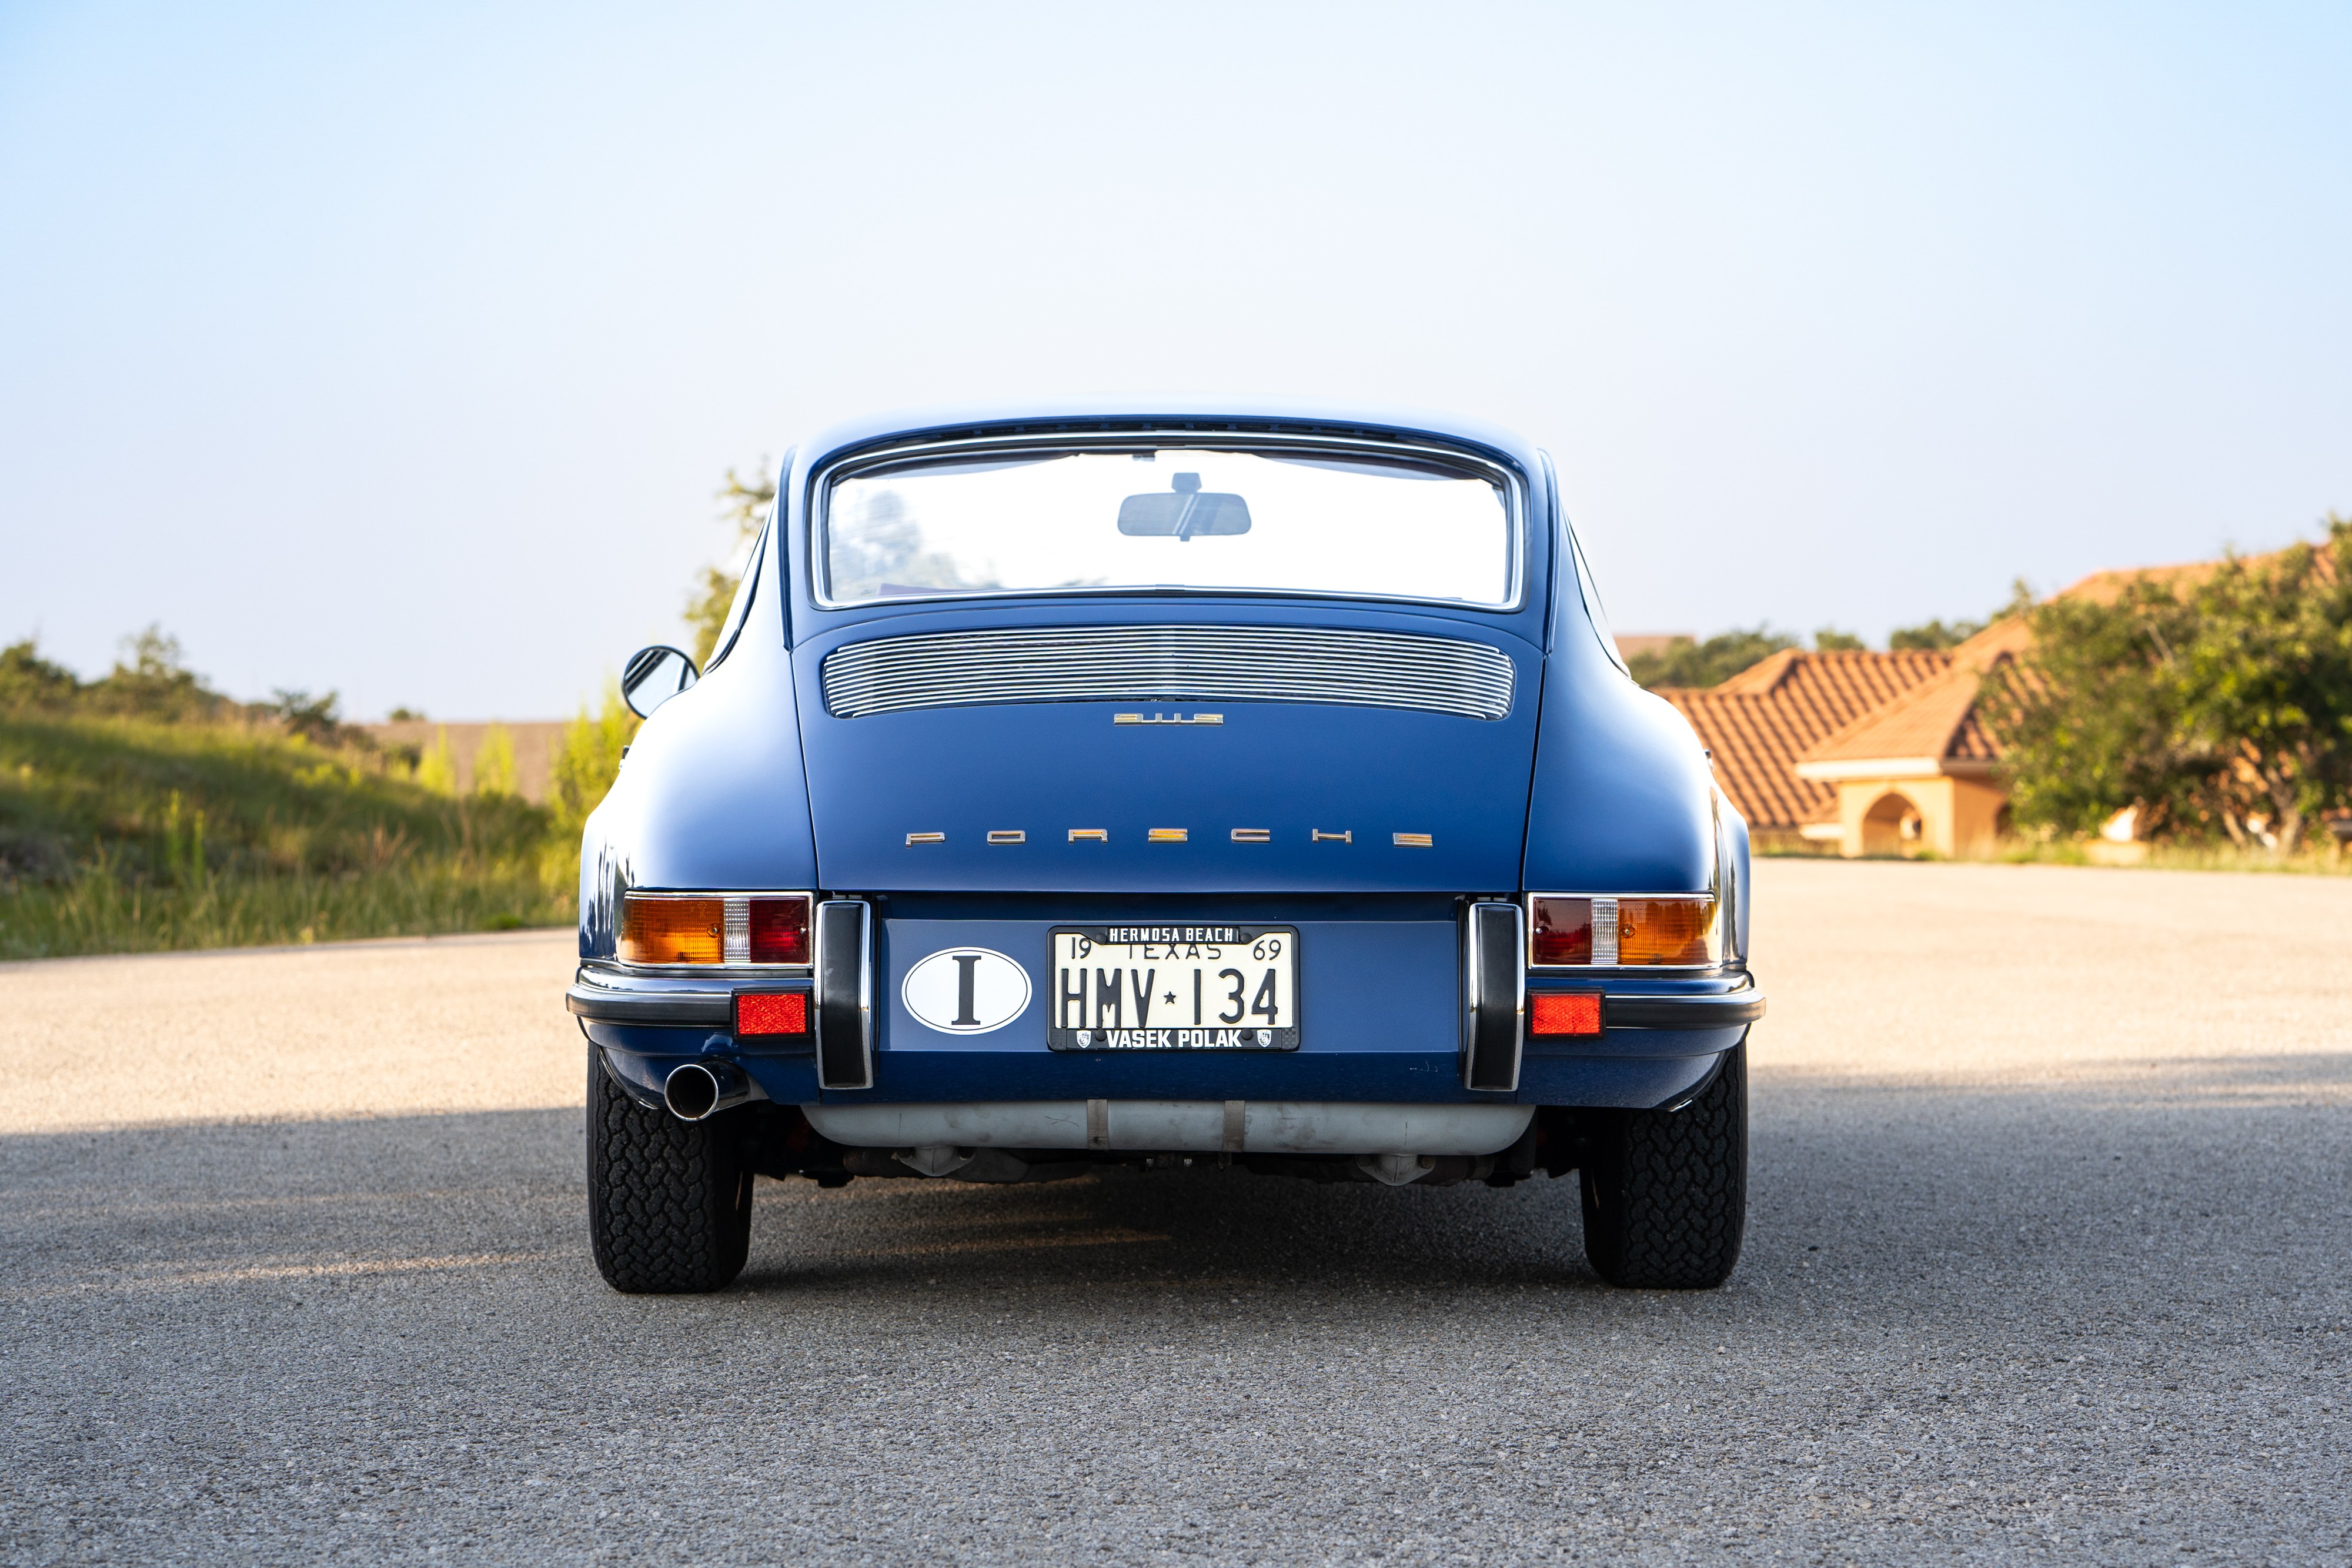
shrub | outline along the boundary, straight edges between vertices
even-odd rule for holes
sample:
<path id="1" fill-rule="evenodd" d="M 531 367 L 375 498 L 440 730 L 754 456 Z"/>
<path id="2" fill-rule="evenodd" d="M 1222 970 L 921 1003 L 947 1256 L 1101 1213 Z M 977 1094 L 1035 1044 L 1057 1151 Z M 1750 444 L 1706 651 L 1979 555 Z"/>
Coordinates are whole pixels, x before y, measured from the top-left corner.
<path id="1" fill-rule="evenodd" d="M 516 758 L 511 735 L 503 725 L 492 723 L 487 729 L 473 759 L 473 792 L 478 795 L 512 796 L 518 792 Z"/>
<path id="2" fill-rule="evenodd" d="M 2327 539 L 2252 559 L 2231 557 L 2200 579 L 2134 579 L 2111 601 L 2062 597 L 2040 605 L 2020 604 L 2034 632 L 2030 653 L 1990 677 L 1985 712 L 2004 748 L 2002 765 L 2018 823 L 2075 835 L 2094 831 L 2118 810 L 2137 807 L 2143 836 L 2196 841 L 2218 837 L 2292 855 L 2316 818 L 2352 800 L 2352 520 L 2330 517 Z"/>
<path id="3" fill-rule="evenodd" d="M 587 818 L 604 799 L 617 775 L 623 755 L 639 723 L 622 700 L 616 684 L 607 687 L 600 711 L 592 716 L 585 706 L 567 727 L 552 765 L 551 798 L 555 834 L 576 854 Z"/>
<path id="4" fill-rule="evenodd" d="M 454 796 L 457 792 L 457 774 L 455 762 L 446 727 L 436 728 L 434 740 L 419 756 L 415 771 L 415 780 L 421 788 L 437 794 Z"/>
<path id="5" fill-rule="evenodd" d="M 1795 639 L 1759 624 L 1756 629 L 1729 631 L 1698 643 L 1681 643 L 1657 653 L 1638 654 L 1628 663 L 1636 682 L 1646 687 L 1706 687 L 1720 684 L 1779 651 L 1797 646 Z"/>

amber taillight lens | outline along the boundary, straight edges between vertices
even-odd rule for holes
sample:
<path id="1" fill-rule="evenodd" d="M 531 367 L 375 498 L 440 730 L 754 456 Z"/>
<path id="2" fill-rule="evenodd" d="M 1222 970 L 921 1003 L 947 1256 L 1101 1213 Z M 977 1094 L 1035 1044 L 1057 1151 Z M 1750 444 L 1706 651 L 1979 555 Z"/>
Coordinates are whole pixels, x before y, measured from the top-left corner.
<path id="1" fill-rule="evenodd" d="M 623 962 L 642 965 L 678 965 L 718 964 L 725 961 L 725 901 L 719 897 L 647 897 L 630 894 L 624 897 L 617 953 Z"/>
<path id="2" fill-rule="evenodd" d="M 1627 898 L 1619 900 L 1618 939 L 1619 963 L 1623 966 L 1704 966 L 1717 962 L 1715 936 L 1716 904 L 1712 896 L 1690 898 Z"/>
<path id="3" fill-rule="evenodd" d="M 749 900 L 749 958 L 753 964 L 803 965 L 810 961 L 810 901 L 806 896 L 769 897 L 754 896 Z"/>
<path id="4" fill-rule="evenodd" d="M 1532 962 L 1538 965 L 1585 965 L 1592 963 L 1592 899 L 1587 898 L 1538 896 L 1533 899 Z"/>

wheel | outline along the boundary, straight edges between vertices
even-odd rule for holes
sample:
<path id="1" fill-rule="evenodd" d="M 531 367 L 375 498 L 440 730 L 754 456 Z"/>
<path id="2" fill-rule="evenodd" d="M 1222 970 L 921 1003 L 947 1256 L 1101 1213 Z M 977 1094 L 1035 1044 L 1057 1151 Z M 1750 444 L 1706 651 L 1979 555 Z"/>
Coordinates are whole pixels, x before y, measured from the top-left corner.
<path id="1" fill-rule="evenodd" d="M 611 1080 L 596 1049 L 589 1051 L 587 1156 L 592 1249 L 599 1271 L 614 1289 L 637 1294 L 713 1291 L 732 1281 L 744 1266 L 748 1252 L 753 1172 L 741 1157 L 731 1113 L 690 1124 L 662 1110 L 643 1108 Z"/>
<path id="2" fill-rule="evenodd" d="M 1744 1233 L 1748 1151 L 1745 1043 L 1727 1053 L 1711 1082 L 1679 1109 L 1623 1113 L 1593 1118 L 1581 1183 L 1587 1258 L 1604 1280 L 1617 1287 L 1647 1289 L 1712 1289 L 1725 1282 L 1737 1262 Z"/>

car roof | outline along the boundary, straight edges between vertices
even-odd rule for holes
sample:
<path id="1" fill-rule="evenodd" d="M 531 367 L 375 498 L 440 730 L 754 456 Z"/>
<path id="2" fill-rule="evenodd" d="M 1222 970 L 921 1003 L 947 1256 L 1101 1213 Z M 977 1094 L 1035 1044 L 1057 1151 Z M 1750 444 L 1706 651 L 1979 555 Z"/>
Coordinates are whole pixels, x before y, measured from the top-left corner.
<path id="1" fill-rule="evenodd" d="M 1482 449 L 1517 468 L 1529 482 L 1540 484 L 1540 464 L 1533 445 L 1506 428 L 1460 415 L 1401 406 L 1201 393 L 1125 393 L 914 408 L 877 413 L 836 423 L 799 445 L 804 475 L 848 451 L 905 437 L 1050 432 L 1055 426 L 1070 425 L 1074 432 L 1091 426 L 1195 425 L 1210 431 L 1221 424 L 1297 427 L 1297 434 L 1354 433 L 1381 436 L 1433 437 L 1445 443 Z"/>

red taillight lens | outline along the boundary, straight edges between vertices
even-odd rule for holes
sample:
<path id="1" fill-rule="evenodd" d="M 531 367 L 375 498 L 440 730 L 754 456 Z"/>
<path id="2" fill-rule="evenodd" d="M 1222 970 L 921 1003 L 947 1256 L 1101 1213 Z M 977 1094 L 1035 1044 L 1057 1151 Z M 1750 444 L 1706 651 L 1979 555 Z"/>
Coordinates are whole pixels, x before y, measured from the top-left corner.
<path id="1" fill-rule="evenodd" d="M 807 1034 L 808 1030 L 807 993 L 794 992 L 764 994 L 738 994 L 735 999 L 735 1034 L 739 1037 L 753 1037 Z"/>
<path id="2" fill-rule="evenodd" d="M 1593 961 L 1592 900 L 1589 898 L 1539 897 L 1533 900 L 1533 934 L 1531 961 L 1537 965 L 1590 964 Z"/>
<path id="3" fill-rule="evenodd" d="M 806 897 L 754 897 L 749 901 L 749 960 L 757 964 L 801 965 L 810 962 L 810 903 Z"/>
<path id="4" fill-rule="evenodd" d="M 1558 1036 L 1591 1036 L 1602 1033 L 1601 996 L 1597 993 L 1554 993 L 1530 992 L 1530 1034 Z"/>
<path id="5" fill-rule="evenodd" d="M 686 898 L 653 897 L 633 894 L 625 895 L 617 946 L 619 956 L 624 963 L 642 965 L 719 964 L 724 961 L 725 922 L 723 899 L 715 896 Z"/>

